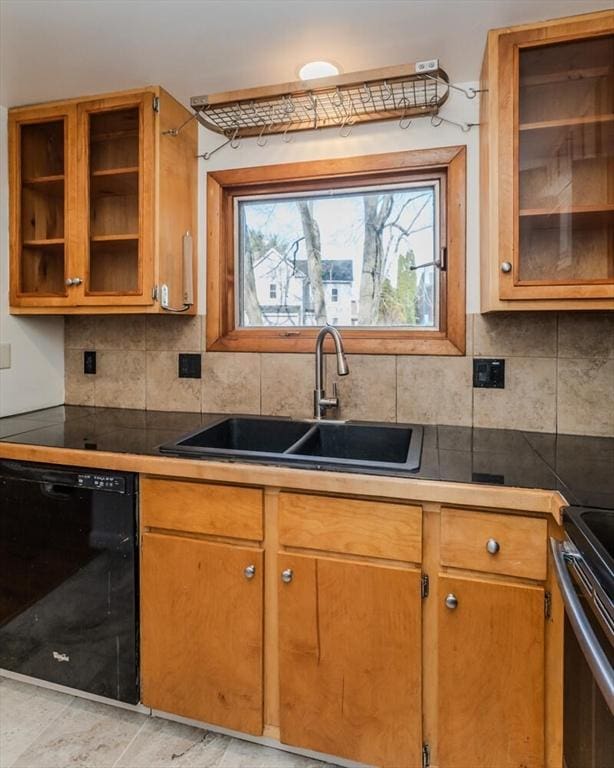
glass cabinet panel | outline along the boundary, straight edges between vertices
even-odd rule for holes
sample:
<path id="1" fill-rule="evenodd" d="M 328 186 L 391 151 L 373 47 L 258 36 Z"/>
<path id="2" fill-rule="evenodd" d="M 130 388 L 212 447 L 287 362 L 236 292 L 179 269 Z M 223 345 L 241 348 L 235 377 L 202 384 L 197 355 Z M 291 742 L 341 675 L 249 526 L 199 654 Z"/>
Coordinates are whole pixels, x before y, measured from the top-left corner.
<path id="1" fill-rule="evenodd" d="M 140 186 L 139 160 L 140 154 L 140 110 L 138 106 L 89 113 L 89 277 L 86 289 L 89 294 L 129 294 L 138 292 L 140 284 L 139 234 Z"/>
<path id="2" fill-rule="evenodd" d="M 614 283 L 614 35 L 519 49 L 518 138 L 518 211 L 519 219 L 517 279 L 522 284 Z"/>
<path id="3" fill-rule="evenodd" d="M 65 276 L 65 163 L 64 155 L 65 122 L 63 118 L 45 122 L 21 124 L 20 129 L 20 153 L 21 169 L 20 214 L 21 251 L 19 288 L 22 294 L 66 295 Z"/>

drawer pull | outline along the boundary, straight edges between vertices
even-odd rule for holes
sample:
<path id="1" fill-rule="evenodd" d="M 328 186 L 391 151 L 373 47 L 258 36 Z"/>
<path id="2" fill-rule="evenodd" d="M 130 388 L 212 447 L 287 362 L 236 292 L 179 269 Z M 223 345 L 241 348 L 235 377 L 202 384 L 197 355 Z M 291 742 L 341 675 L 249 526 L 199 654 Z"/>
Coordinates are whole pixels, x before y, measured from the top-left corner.
<path id="1" fill-rule="evenodd" d="M 244 568 L 244 575 L 246 579 L 250 580 L 254 578 L 256 571 L 256 566 L 252 564 L 249 565 Z"/>
<path id="2" fill-rule="evenodd" d="M 293 570 L 289 568 L 284 570 L 283 570 L 281 574 L 281 578 L 282 582 L 286 583 L 290 583 L 292 581 L 293 577 Z"/>
<path id="3" fill-rule="evenodd" d="M 448 609 L 453 610 L 457 608 L 458 604 L 458 600 L 456 596 L 452 593 L 451 593 L 446 596 L 445 600 L 445 604 Z"/>
<path id="4" fill-rule="evenodd" d="M 500 546 L 497 540 L 490 538 L 486 544 L 486 548 L 488 552 L 492 555 L 496 555 L 500 550 Z"/>

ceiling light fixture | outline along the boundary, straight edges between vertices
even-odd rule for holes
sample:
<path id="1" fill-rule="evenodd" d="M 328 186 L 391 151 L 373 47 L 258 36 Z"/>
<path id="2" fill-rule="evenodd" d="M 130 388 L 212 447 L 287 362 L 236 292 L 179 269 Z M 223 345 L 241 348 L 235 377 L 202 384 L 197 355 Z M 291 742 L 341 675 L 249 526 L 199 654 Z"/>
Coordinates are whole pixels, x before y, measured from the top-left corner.
<path id="1" fill-rule="evenodd" d="M 299 71 L 299 78 L 302 80 L 309 80 L 322 77 L 334 76 L 339 74 L 339 67 L 328 61 L 314 61 L 304 64 Z"/>

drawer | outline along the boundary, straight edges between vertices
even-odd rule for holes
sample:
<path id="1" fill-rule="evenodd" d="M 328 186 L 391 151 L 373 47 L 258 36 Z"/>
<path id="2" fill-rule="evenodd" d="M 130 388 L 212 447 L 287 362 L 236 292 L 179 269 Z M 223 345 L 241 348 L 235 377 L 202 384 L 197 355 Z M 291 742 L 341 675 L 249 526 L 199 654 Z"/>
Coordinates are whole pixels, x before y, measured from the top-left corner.
<path id="1" fill-rule="evenodd" d="M 290 493 L 281 493 L 279 497 L 279 535 L 280 545 L 420 563 L 421 559 L 422 541 L 422 509 L 417 506 L 393 503 Z"/>
<path id="2" fill-rule="evenodd" d="M 495 514 L 476 511 L 443 508 L 441 516 L 441 565 L 485 572 L 542 580 L 546 579 L 547 555 L 547 520 L 511 515 Z M 490 540 L 496 543 L 492 548 L 497 550 L 491 553 L 487 547 Z"/>
<path id="3" fill-rule="evenodd" d="M 142 525 L 146 527 L 261 541 L 263 537 L 263 491 L 259 489 L 194 482 L 169 480 L 142 476 L 140 483 L 140 509 Z"/>

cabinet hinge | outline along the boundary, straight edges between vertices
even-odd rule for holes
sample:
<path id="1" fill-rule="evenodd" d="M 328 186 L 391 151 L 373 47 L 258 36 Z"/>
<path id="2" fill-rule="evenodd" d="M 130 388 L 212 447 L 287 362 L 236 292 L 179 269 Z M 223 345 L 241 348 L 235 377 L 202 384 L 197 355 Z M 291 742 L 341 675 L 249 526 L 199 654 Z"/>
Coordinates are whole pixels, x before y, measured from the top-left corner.
<path id="1" fill-rule="evenodd" d="M 422 749 L 422 768 L 429 768 L 430 764 L 430 746 L 428 743 L 424 743 Z"/>
<path id="2" fill-rule="evenodd" d="M 550 618 L 551 616 L 552 599 L 550 591 L 546 591 L 544 595 L 544 610 L 545 618 Z"/>
<path id="3" fill-rule="evenodd" d="M 421 574 L 421 597 L 426 598 L 429 593 L 429 578 L 427 574 Z"/>
<path id="4" fill-rule="evenodd" d="M 158 96 L 154 95 L 153 97 L 153 101 L 152 105 L 153 111 L 157 113 L 158 112 L 160 111 L 160 100 Z"/>

